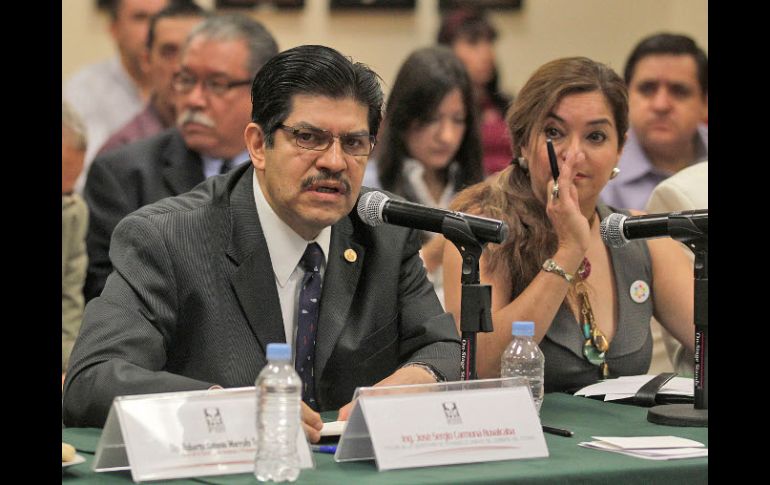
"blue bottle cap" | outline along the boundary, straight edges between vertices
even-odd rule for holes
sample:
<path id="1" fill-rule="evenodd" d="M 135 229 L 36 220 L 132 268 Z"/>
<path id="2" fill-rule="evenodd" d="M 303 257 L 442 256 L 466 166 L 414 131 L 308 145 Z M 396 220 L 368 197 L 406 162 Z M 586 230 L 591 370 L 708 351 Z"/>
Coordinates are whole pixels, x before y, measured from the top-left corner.
<path id="1" fill-rule="evenodd" d="M 287 343 L 271 343 L 267 345 L 266 356 L 268 360 L 289 361 L 291 360 L 291 346 Z"/>
<path id="2" fill-rule="evenodd" d="M 534 336 L 534 322 L 530 321 L 515 321 L 512 325 L 512 335 L 517 336 Z"/>

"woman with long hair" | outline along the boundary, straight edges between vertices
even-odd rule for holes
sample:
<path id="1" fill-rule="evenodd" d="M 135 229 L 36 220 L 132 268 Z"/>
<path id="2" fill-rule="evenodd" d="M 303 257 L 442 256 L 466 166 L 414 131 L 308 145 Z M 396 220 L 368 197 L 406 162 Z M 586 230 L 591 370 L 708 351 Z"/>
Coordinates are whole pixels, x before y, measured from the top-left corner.
<path id="1" fill-rule="evenodd" d="M 508 238 L 501 245 L 488 245 L 480 261 L 481 281 L 492 285 L 493 332 L 478 334 L 477 369 L 480 377 L 499 376 L 502 352 L 511 340 L 511 322 L 524 319 L 535 323 L 535 338 L 545 356 L 545 392 L 574 390 L 603 378 L 647 373 L 651 357 L 650 319 L 653 315 L 691 352 L 694 346 L 692 265 L 675 240 L 664 238 L 632 241 L 622 248 L 608 248 L 599 234 L 600 221 L 612 212 L 639 214 L 605 206 L 599 199 L 600 192 L 614 174 L 628 127 L 628 97 L 624 81 L 607 66 L 583 57 L 557 59 L 540 67 L 522 88 L 508 113 L 507 121 L 513 142 L 514 163 L 497 175 L 460 193 L 451 208 L 507 221 L 510 229 Z M 444 286 L 446 309 L 454 314 L 459 326 L 461 261 L 457 249 L 446 244 L 444 255 Z M 549 163 L 546 140 L 553 142 L 560 174 L 555 183 Z"/>
<path id="2" fill-rule="evenodd" d="M 481 149 L 471 83 L 463 65 L 450 49 L 440 46 L 418 49 L 408 57 L 399 70 L 387 103 L 383 129 L 380 137 L 376 162 L 372 160 L 366 170 L 377 172 L 378 182 L 364 182 L 397 194 L 409 201 L 434 207 L 447 208 L 458 191 L 482 180 Z M 444 239 L 424 233 L 422 255 L 429 273 L 441 266 Z"/>

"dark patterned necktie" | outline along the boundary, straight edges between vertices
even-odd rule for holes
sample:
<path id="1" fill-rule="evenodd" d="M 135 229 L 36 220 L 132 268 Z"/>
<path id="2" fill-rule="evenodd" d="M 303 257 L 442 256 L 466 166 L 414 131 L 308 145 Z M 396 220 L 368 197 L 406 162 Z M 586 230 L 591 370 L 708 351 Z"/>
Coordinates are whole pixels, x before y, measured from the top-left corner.
<path id="1" fill-rule="evenodd" d="M 233 159 L 224 159 L 222 162 L 219 173 L 224 174 L 228 172 L 232 166 L 233 161 L 231 160 Z"/>
<path id="2" fill-rule="evenodd" d="M 318 409 L 315 397 L 314 380 L 314 354 L 320 302 L 322 279 L 320 272 L 321 266 L 324 259 L 323 253 L 317 242 L 308 245 L 300 261 L 300 265 L 305 271 L 300 290 L 297 317 L 298 325 L 296 337 L 296 350 L 295 367 L 303 383 L 302 399 L 314 410 Z"/>

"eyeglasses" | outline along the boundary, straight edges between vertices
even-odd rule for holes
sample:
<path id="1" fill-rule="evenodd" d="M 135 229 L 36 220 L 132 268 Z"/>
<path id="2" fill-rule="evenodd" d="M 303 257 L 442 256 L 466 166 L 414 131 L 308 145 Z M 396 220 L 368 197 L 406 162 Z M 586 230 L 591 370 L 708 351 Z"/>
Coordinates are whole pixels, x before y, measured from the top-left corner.
<path id="1" fill-rule="evenodd" d="M 249 85 L 253 81 L 249 79 L 230 81 L 225 78 L 208 78 L 201 81 L 203 88 L 210 93 L 217 96 L 221 96 L 225 94 L 231 89 L 235 87 Z M 194 75 L 184 72 L 176 72 L 172 79 L 172 86 L 175 91 L 181 94 L 187 94 L 191 92 L 200 80 Z"/>
<path id="2" fill-rule="evenodd" d="M 376 138 L 372 135 L 364 134 L 351 134 L 333 135 L 328 131 L 316 128 L 306 127 L 292 127 L 281 124 L 277 127 L 289 133 L 294 137 L 296 145 L 301 148 L 318 151 L 325 151 L 331 146 L 335 138 L 339 139 L 342 150 L 349 155 L 358 156 L 368 156 L 371 152 L 376 142 Z"/>

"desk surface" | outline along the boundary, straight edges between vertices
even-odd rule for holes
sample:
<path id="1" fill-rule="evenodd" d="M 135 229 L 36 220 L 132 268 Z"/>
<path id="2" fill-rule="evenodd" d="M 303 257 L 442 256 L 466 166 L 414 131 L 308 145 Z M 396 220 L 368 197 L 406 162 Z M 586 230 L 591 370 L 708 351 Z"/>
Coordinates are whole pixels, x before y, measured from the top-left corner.
<path id="1" fill-rule="evenodd" d="M 646 421 L 647 408 L 616 404 L 564 394 L 546 394 L 541 412 L 542 424 L 571 429 L 575 436 L 568 438 L 545 434 L 550 456 L 546 458 L 502 461 L 378 472 L 374 462 L 335 463 L 332 455 L 315 453 L 316 469 L 302 471 L 296 483 L 328 484 L 351 483 L 382 484 L 415 484 L 524 483 L 562 483 L 573 481 L 584 483 L 642 484 L 657 483 L 708 483 L 708 458 L 702 458 L 661 461 L 647 460 L 609 452 L 588 449 L 577 446 L 580 441 L 590 441 L 592 436 L 618 436 L 673 435 L 696 440 L 708 446 L 708 428 L 672 427 L 653 424 Z M 130 471 L 95 473 L 90 469 L 102 429 L 90 428 L 68 428 L 62 430 L 62 440 L 75 446 L 87 462 L 69 467 L 62 475 L 62 483 L 93 484 L 131 483 Z M 248 484 L 257 483 L 251 473 L 164 481 L 170 483 Z"/>

